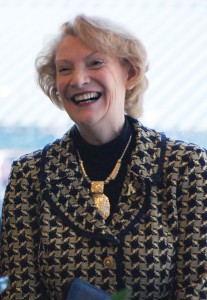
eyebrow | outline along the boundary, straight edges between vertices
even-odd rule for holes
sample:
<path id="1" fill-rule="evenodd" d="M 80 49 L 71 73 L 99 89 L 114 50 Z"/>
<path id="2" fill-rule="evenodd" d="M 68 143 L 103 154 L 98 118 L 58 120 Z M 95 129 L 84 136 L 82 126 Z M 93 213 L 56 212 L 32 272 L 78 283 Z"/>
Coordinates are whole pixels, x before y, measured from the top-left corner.
<path id="1" fill-rule="evenodd" d="M 94 51 L 88 55 L 85 57 L 84 56 L 84 60 L 88 60 L 89 59 L 94 55 L 100 52 L 98 51 Z M 59 62 L 60 61 L 63 63 L 70 63 L 71 61 L 70 60 L 58 58 L 59 59 L 55 59 L 55 63 Z"/>

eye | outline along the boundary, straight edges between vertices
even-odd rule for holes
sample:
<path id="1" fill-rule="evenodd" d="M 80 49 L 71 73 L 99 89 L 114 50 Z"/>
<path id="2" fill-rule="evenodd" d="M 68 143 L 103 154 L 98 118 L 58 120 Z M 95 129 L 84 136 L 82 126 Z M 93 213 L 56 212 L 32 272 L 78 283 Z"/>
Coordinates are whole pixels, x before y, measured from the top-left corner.
<path id="1" fill-rule="evenodd" d="M 94 59 L 96 60 L 91 60 L 93 61 L 89 62 L 89 66 L 92 68 L 97 69 L 101 67 L 104 63 L 103 60 L 98 59 Z"/>
<path id="2" fill-rule="evenodd" d="M 56 67 L 56 72 L 59 73 L 69 73 L 71 70 L 71 68 L 67 66 L 58 66 L 60 67 Z"/>

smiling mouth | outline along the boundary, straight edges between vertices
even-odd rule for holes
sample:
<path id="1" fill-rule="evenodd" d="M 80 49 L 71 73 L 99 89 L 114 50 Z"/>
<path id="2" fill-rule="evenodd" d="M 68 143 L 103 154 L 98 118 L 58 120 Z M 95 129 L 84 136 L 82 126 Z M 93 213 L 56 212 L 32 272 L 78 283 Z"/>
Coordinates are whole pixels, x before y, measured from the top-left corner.
<path id="1" fill-rule="evenodd" d="M 102 94 L 99 92 L 89 92 L 91 93 L 86 93 L 72 97 L 71 99 L 75 104 L 88 103 L 94 102 L 96 101 L 100 98 Z"/>

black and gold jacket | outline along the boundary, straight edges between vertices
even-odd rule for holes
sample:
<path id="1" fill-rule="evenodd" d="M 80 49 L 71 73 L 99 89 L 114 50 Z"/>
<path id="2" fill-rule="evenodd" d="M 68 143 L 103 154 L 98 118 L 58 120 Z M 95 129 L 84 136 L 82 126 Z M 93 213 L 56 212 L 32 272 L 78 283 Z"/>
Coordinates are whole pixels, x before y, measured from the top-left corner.
<path id="1" fill-rule="evenodd" d="M 69 131 L 60 139 L 40 150 L 22 157 L 13 163 L 10 180 L 6 190 L 3 209 L 2 246 L 2 275 L 8 274 L 10 281 L 7 290 L 0 296 L 2 300 L 23 299 L 62 299 L 63 292 L 71 278 L 76 277 L 87 281 L 102 289 L 111 293 L 126 286 L 133 288 L 133 300 L 155 299 L 200 300 L 207 300 L 207 156 L 204 150 L 194 145 L 168 139 L 155 131 L 143 127 L 137 120 L 132 122 L 136 133 L 136 145 L 133 151 L 116 212 L 107 226 L 94 205 L 91 194 L 81 172 L 77 157 Z"/>

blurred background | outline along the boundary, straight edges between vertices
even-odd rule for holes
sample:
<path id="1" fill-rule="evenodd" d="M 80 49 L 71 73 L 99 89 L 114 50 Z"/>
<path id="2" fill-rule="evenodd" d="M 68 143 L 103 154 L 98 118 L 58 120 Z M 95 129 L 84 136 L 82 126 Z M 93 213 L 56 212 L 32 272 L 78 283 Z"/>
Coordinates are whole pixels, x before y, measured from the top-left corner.
<path id="1" fill-rule="evenodd" d="M 117 1 L 105 0 L 4 0 L 0 0 L 0 140 L 0 209 L 11 164 L 13 160 L 21 155 L 42 147 L 61 135 L 70 128 L 72 124 L 65 112 L 61 111 L 51 104 L 50 100 L 42 93 L 36 83 L 34 63 L 36 56 L 43 46 L 52 35 L 56 33 L 63 22 L 77 14 L 81 13 L 109 18 L 119 23 L 127 28 L 141 39 L 147 48 L 150 68 L 148 72 L 148 77 L 150 84 L 145 96 L 144 107 L 144 114 L 141 120 L 144 125 L 162 131 L 173 138 L 192 142 L 207 148 L 207 29 L 207 0 L 121 0 Z"/>

